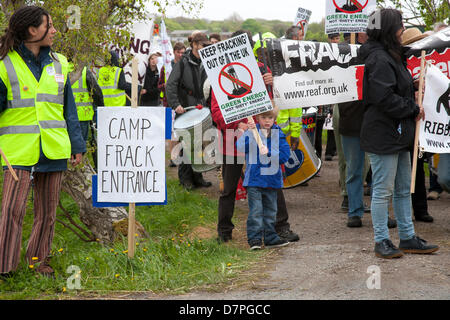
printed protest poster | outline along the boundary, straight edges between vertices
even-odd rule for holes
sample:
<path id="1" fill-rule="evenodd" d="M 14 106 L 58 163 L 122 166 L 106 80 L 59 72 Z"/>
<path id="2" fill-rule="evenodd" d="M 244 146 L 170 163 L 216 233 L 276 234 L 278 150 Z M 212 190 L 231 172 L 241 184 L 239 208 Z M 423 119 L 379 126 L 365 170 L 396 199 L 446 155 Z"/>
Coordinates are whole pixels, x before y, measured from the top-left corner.
<path id="1" fill-rule="evenodd" d="M 306 36 L 307 29 L 312 12 L 312 11 L 305 9 L 300 7 L 297 12 L 296 15 L 294 22 L 295 27 L 296 26 L 300 26 L 302 28 L 304 36 Z"/>
<path id="2" fill-rule="evenodd" d="M 421 122 L 419 138 L 419 144 L 422 151 L 434 153 L 450 153 L 450 81 L 435 65 L 429 65 L 427 69 L 426 80 L 425 79 L 426 86 L 423 104 L 425 115 L 425 120 Z"/>
<path id="3" fill-rule="evenodd" d="M 271 110 L 273 107 L 259 68 L 252 50 L 247 34 L 242 34 L 237 36 L 215 44 L 200 50 L 200 56 L 210 82 L 224 119 L 227 124 L 258 114 Z"/>
<path id="4" fill-rule="evenodd" d="M 145 108 L 136 108 L 124 107 L 106 108 L 98 108 L 98 174 L 97 193 L 98 202 L 151 203 L 163 203 L 166 199 L 165 153 L 166 123 L 166 108 L 159 107 Z"/>
<path id="5" fill-rule="evenodd" d="M 326 0 L 325 32 L 326 34 L 339 33 L 353 33 L 366 32 L 369 22 L 369 15 L 376 10 L 376 0 Z"/>
<path id="6" fill-rule="evenodd" d="M 450 79 L 450 26 L 438 32 L 431 35 L 421 40 L 408 45 L 411 49 L 405 54 L 408 58 L 407 63 L 408 63 L 408 67 L 413 77 L 420 75 L 420 59 L 422 50 L 426 50 L 426 55 L 425 59 L 437 67 Z"/>
<path id="7" fill-rule="evenodd" d="M 362 100 L 362 86 L 364 71 L 364 65 L 359 61 L 357 51 L 360 45 L 352 45 L 344 43 L 327 43 L 289 40 L 269 39 L 267 45 L 269 60 L 274 78 L 274 102 L 281 109 L 317 106 L 358 100 Z"/>

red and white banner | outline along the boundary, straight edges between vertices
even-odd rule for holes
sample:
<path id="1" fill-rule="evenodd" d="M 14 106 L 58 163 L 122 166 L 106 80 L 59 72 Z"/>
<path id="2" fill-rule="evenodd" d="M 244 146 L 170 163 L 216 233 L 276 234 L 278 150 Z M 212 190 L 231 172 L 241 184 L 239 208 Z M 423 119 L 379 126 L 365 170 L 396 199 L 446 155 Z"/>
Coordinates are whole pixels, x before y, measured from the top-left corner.
<path id="1" fill-rule="evenodd" d="M 364 71 L 364 65 L 359 62 L 357 50 L 359 45 L 324 43 L 304 41 L 269 39 L 267 45 L 269 56 L 269 64 L 274 77 L 274 88 L 273 86 L 275 104 L 282 109 L 286 109 L 324 105 L 353 101 L 362 99 L 362 87 Z"/>
<path id="2" fill-rule="evenodd" d="M 405 54 L 408 58 L 408 68 L 413 76 L 420 74 L 420 59 L 422 50 L 426 50 L 426 60 L 429 61 L 440 69 L 446 76 L 450 78 L 450 27 L 447 27 L 439 32 L 425 38 L 410 45 L 410 50 Z"/>

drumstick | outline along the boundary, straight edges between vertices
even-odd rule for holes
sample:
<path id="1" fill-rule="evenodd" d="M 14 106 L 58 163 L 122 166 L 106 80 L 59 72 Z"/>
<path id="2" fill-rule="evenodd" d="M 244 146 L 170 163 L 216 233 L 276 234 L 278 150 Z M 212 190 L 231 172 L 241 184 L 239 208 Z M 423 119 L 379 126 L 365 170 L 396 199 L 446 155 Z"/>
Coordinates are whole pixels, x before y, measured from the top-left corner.
<path id="1" fill-rule="evenodd" d="M 0 149 L 0 153 L 2 157 L 7 165 L 9 170 L 11 173 L 13 177 L 16 181 L 20 181 L 19 180 L 14 170 L 10 164 L 6 156 L 1 148 Z"/>

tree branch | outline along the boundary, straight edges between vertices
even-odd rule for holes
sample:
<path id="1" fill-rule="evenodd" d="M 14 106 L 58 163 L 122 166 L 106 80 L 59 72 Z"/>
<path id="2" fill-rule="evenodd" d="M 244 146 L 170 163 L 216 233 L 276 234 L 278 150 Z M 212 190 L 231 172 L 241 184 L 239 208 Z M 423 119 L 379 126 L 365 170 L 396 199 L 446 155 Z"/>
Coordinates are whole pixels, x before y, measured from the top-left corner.
<path id="1" fill-rule="evenodd" d="M 59 201 L 59 208 L 63 211 L 64 215 L 69 221 L 72 225 L 84 234 L 89 240 L 86 241 L 86 240 L 81 237 L 78 233 L 61 221 L 57 220 L 59 222 L 71 230 L 84 241 L 88 242 L 92 242 L 96 241 L 96 240 L 95 236 L 87 231 L 73 220 L 70 214 L 62 205 L 61 201 Z"/>

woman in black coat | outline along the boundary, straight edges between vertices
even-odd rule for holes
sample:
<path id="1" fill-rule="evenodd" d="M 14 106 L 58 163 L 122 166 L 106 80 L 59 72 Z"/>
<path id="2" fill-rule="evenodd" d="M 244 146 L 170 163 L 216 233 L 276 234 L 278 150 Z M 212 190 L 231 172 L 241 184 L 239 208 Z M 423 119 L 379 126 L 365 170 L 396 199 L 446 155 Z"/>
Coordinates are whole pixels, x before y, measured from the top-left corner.
<path id="1" fill-rule="evenodd" d="M 424 111 L 417 105 L 412 77 L 406 67 L 406 63 L 401 44 L 401 39 L 404 29 L 401 12 L 394 9 L 380 9 L 375 12 L 375 20 L 379 25 L 368 28 L 367 33 L 369 40 L 360 48 L 360 55 L 365 63 L 365 70 L 363 86 L 364 103 L 365 111 L 361 132 L 361 147 L 369 156 L 373 173 L 373 190 L 371 208 L 375 239 L 375 252 L 378 257 L 387 258 L 401 257 L 404 253 L 430 253 L 436 251 L 438 247 L 430 244 L 416 236 L 412 220 L 410 187 L 411 179 L 411 164 L 409 151 L 414 143 L 415 131 L 415 122 L 424 117 Z M 389 238 L 389 233 L 387 225 L 389 200 L 392 196 L 394 212 L 397 219 L 400 241 L 399 248 L 395 247 Z"/>

